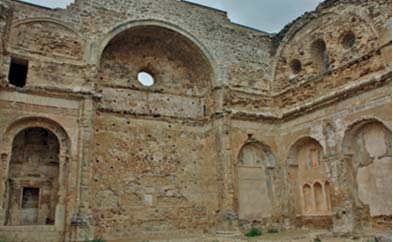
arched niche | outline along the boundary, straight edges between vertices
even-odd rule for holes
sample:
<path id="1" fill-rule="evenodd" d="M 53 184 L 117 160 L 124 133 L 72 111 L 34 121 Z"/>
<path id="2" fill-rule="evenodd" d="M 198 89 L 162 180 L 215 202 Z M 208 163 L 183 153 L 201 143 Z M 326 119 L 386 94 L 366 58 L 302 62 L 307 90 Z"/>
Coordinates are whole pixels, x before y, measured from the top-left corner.
<path id="1" fill-rule="evenodd" d="M 58 139 L 51 131 L 41 128 L 28 128 L 18 133 L 14 138 L 8 175 L 9 182 L 8 193 L 7 215 L 6 225 L 51 225 L 55 223 L 55 219 L 56 207 L 58 202 L 59 180 L 59 171 L 60 165 L 59 160 L 60 144 Z"/>
<path id="2" fill-rule="evenodd" d="M 390 217 L 392 213 L 391 208 L 392 207 L 391 198 L 392 185 L 391 178 L 392 159 L 391 142 L 391 130 L 381 122 L 375 119 L 367 119 L 356 122 L 349 127 L 345 133 L 343 145 L 342 149 L 345 155 L 352 161 L 356 178 L 356 184 L 357 198 L 365 205 L 369 206 L 369 215 L 376 218 L 385 216 Z"/>
<path id="3" fill-rule="evenodd" d="M 332 186 L 331 186 L 329 181 L 326 181 L 324 185 L 326 197 L 327 204 L 325 205 L 327 205 L 327 209 L 328 211 L 332 211 Z"/>
<path id="4" fill-rule="evenodd" d="M 191 40 L 175 30 L 165 27 L 147 23 L 143 25 L 132 26 L 119 32 L 109 40 L 103 51 L 100 58 L 99 85 L 104 86 L 127 87 L 165 93 L 177 94 L 193 96 L 202 96 L 206 94 L 211 86 L 214 78 L 214 73 L 212 65 L 208 58 L 200 47 Z M 144 86 L 139 83 L 137 79 L 139 72 L 147 73 L 153 77 L 155 81 L 153 86 Z"/>
<path id="5" fill-rule="evenodd" d="M 68 180 L 67 179 L 69 156 L 70 141 L 64 129 L 58 123 L 46 118 L 34 117 L 20 119 L 12 123 L 5 131 L 2 135 L 1 146 L 1 169 L 0 192 L 2 199 L 0 199 L 0 206 L 3 214 L 1 224 L 13 226 L 22 225 L 55 225 L 57 229 L 63 230 L 65 222 L 65 206 Z M 22 206 L 27 203 L 26 207 Z"/>
<path id="6" fill-rule="evenodd" d="M 310 47 L 310 49 L 311 59 L 314 67 L 317 73 L 321 73 L 325 72 L 329 69 L 330 65 L 330 59 L 327 47 L 325 41 L 321 38 L 317 38 L 319 39 L 313 41 Z"/>
<path id="7" fill-rule="evenodd" d="M 295 201 L 295 205 L 290 205 L 294 209 L 291 213 L 303 214 L 303 216 L 320 216 L 331 215 L 331 206 L 330 185 L 326 188 L 326 184 L 330 184 L 328 175 L 325 166 L 323 165 L 324 159 L 324 152 L 322 147 L 318 141 L 310 137 L 303 137 L 295 142 L 290 149 L 287 160 L 288 167 L 289 201 Z"/>
<path id="8" fill-rule="evenodd" d="M 256 141 L 255 143 L 249 143 L 243 146 L 239 153 L 237 165 L 238 193 L 238 215 L 240 220 L 253 221 L 260 221 L 263 219 L 272 217 L 273 204 L 273 182 L 272 173 L 275 167 L 276 163 L 275 159 L 269 147 Z"/>
<path id="9" fill-rule="evenodd" d="M 59 57 L 79 61 L 83 61 L 85 53 L 86 40 L 81 34 L 71 27 L 59 20 L 48 18 L 30 18 L 14 23 L 11 28 L 10 34 L 9 49 L 16 51 L 26 51 L 38 55 L 52 57 Z"/>
<path id="10" fill-rule="evenodd" d="M 316 211 L 323 211 L 325 208 L 325 198 L 323 188 L 320 182 L 315 182 L 313 186 L 314 194 L 315 203 L 315 207 Z"/>
<path id="11" fill-rule="evenodd" d="M 310 169 L 314 167 L 319 167 L 323 158 L 323 148 L 318 141 L 313 138 L 309 137 L 303 137 L 295 142 L 291 147 L 288 156 L 287 161 L 288 165 L 292 166 L 296 166 L 303 169 Z"/>
<path id="12" fill-rule="evenodd" d="M 304 184 L 303 187 L 303 194 L 304 206 L 304 210 L 308 212 L 313 210 L 313 202 L 314 204 L 312 197 L 312 187 L 308 184 Z"/>

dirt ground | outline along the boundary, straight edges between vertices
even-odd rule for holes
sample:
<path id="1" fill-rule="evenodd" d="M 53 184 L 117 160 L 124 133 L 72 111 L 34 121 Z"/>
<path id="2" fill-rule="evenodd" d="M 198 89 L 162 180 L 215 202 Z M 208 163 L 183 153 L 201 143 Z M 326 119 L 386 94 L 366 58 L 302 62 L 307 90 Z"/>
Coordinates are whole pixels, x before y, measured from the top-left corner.
<path id="1" fill-rule="evenodd" d="M 305 231 L 299 230 L 297 231 L 290 231 L 282 232 L 275 234 L 263 233 L 262 236 L 252 238 L 248 238 L 239 233 L 240 234 L 235 234 L 225 233 L 214 235 L 207 235 L 195 236 L 191 238 L 172 239 L 162 240 L 143 240 L 137 242 L 355 242 L 353 241 L 362 242 L 391 242 L 392 238 L 391 234 L 387 231 L 383 232 L 371 233 L 365 233 L 362 235 L 358 235 L 343 237 L 335 237 L 330 233 L 326 231 Z M 131 240 L 122 240 L 120 241 L 109 241 L 112 242 L 131 242 Z"/>

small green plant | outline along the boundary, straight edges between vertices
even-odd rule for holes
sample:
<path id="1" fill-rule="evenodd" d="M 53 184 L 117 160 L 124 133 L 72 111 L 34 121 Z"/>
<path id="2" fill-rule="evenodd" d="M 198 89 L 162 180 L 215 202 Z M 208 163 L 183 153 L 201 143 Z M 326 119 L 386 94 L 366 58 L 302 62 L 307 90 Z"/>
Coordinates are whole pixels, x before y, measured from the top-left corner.
<path id="1" fill-rule="evenodd" d="M 253 227 L 250 231 L 245 234 L 246 237 L 257 237 L 262 235 L 262 231 L 257 228 Z"/>
<path id="2" fill-rule="evenodd" d="M 280 233 L 279 232 L 279 230 L 274 228 L 270 229 L 267 231 L 267 233 L 272 234 Z"/>
<path id="3" fill-rule="evenodd" d="M 315 242 L 321 242 L 323 241 L 319 238 L 315 238 L 314 241 Z"/>
<path id="4" fill-rule="evenodd" d="M 94 239 L 89 241 L 84 241 L 87 242 L 106 242 L 106 241 L 100 238 L 96 238 L 98 239 Z"/>

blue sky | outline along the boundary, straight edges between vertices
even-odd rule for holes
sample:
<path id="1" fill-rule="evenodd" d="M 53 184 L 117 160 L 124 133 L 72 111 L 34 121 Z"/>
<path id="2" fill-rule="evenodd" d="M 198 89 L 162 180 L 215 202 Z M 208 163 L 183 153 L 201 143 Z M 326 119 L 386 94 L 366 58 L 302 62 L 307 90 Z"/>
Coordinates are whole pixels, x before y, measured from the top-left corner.
<path id="1" fill-rule="evenodd" d="M 279 32 L 284 26 L 304 13 L 304 12 L 313 10 L 321 0 L 187 0 L 189 1 L 227 11 L 231 21 L 271 33 Z M 59 7 L 60 8 L 64 8 L 74 0 L 23 0 L 23 1 L 53 8 Z"/>

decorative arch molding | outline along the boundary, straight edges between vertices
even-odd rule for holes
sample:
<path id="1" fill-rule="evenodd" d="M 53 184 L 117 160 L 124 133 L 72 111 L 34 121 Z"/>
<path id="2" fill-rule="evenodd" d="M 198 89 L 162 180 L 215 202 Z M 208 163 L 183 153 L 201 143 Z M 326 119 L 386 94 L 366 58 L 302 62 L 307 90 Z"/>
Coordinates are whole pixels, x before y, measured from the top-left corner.
<path id="1" fill-rule="evenodd" d="M 350 15 L 358 17 L 366 26 L 368 26 L 376 37 L 379 38 L 379 34 L 374 25 L 371 24 L 372 22 L 367 10 L 361 7 L 351 5 L 350 9 L 348 8 L 344 10 L 339 14 L 332 12 L 326 12 L 320 15 L 316 18 L 309 17 L 309 19 L 303 22 L 304 18 L 299 18 L 289 29 L 285 34 L 280 43 L 275 54 L 273 65 L 273 69 L 272 82 L 276 81 L 277 66 L 280 58 L 283 52 L 286 48 L 290 41 L 299 33 L 309 25 L 314 22 L 324 17 L 331 15 L 331 16 Z M 314 15 L 317 13 L 311 13 Z"/>
<path id="2" fill-rule="evenodd" d="M 380 124 L 390 131 L 391 133 L 392 131 L 392 126 L 391 122 L 388 122 L 378 117 L 370 116 L 366 116 L 361 118 L 360 118 L 353 121 L 346 125 L 344 129 L 344 133 L 342 137 L 341 146 L 341 150 L 344 154 L 350 154 L 351 152 L 351 145 L 350 147 L 351 140 L 358 130 L 362 128 L 365 125 L 372 123 L 376 123 Z"/>
<path id="3" fill-rule="evenodd" d="M 113 28 L 105 34 L 103 38 L 96 43 L 93 43 L 90 49 L 90 58 L 89 63 L 99 65 L 100 63 L 101 57 L 106 47 L 110 42 L 111 40 L 124 31 L 137 27 L 149 26 L 158 27 L 164 28 L 175 32 L 182 35 L 184 37 L 189 40 L 198 47 L 208 61 L 212 68 L 213 72 L 213 86 L 219 86 L 221 83 L 221 74 L 219 71 L 218 65 L 215 59 L 212 54 L 205 45 L 192 34 L 177 25 L 159 20 L 151 19 L 145 20 L 136 20 L 128 21 L 121 23 Z"/>
<path id="4" fill-rule="evenodd" d="M 31 54 L 41 56 L 58 56 L 69 59 L 73 61 L 84 61 L 86 58 L 86 48 L 88 40 L 85 36 L 76 29 L 68 24 L 58 19 L 45 17 L 46 18 L 29 18 L 13 22 L 11 26 L 7 47 L 10 51 L 14 50 L 15 51 L 21 50 L 31 52 Z M 45 33 L 36 28 L 41 28 L 41 26 L 36 26 L 37 23 L 41 23 L 48 26 L 45 27 L 50 29 Z M 62 41 L 62 47 L 58 47 L 54 50 L 47 47 L 53 42 L 57 47 L 59 41 Z M 57 28 L 61 28 L 63 32 L 60 36 L 57 34 Z M 30 36 L 40 35 L 35 38 Z M 34 27 L 37 31 L 34 32 Z M 40 41 L 35 40 L 40 38 Z"/>
<path id="5" fill-rule="evenodd" d="M 55 134 L 58 140 L 59 140 L 61 153 L 63 155 L 68 155 L 71 146 L 70 141 L 69 135 L 67 133 L 61 125 L 55 121 L 47 118 L 41 117 L 26 117 L 17 120 L 13 122 L 6 128 L 1 137 L 1 154 L 9 154 L 12 149 L 12 143 L 15 136 L 22 131 L 29 128 L 43 128 L 48 130 Z"/>
<path id="6" fill-rule="evenodd" d="M 59 155 L 59 175 L 58 177 L 60 186 L 58 193 L 59 199 L 56 206 L 55 223 L 56 228 L 60 231 L 65 229 L 66 200 L 67 192 L 68 176 L 70 156 L 70 145 L 71 145 L 69 137 L 67 133 L 61 125 L 55 121 L 44 117 L 24 117 L 13 122 L 8 126 L 2 134 L 0 142 L 0 187 L 0 196 L 4 199 L 0 199 L 0 225 L 5 225 L 7 218 L 7 212 L 9 208 L 9 204 L 7 204 L 7 200 L 9 188 L 10 185 L 8 180 L 14 138 L 21 132 L 30 128 L 40 128 L 45 129 L 53 133 L 58 140 L 60 148 Z"/>
<path id="7" fill-rule="evenodd" d="M 287 165 L 292 166 L 298 166 L 297 161 L 297 157 L 296 157 L 300 147 L 309 142 L 313 142 L 319 146 L 323 153 L 322 156 L 323 157 L 326 152 L 323 146 L 321 145 L 322 143 L 315 138 L 311 136 L 303 136 L 301 137 L 300 137 L 294 142 L 288 147 L 290 147 L 288 152 L 287 153 Z"/>
<path id="8" fill-rule="evenodd" d="M 81 33 L 76 29 L 69 25 L 65 23 L 60 20 L 53 18 L 26 18 L 28 19 L 19 20 L 12 23 L 12 27 L 10 28 L 14 28 L 20 25 L 37 22 L 47 22 L 55 24 L 60 25 L 65 28 L 76 34 L 82 39 L 86 41 L 87 41 L 87 38 Z"/>
<path id="9" fill-rule="evenodd" d="M 266 162 L 268 163 L 262 164 L 267 168 L 272 169 L 276 167 L 277 163 L 276 164 L 276 159 L 270 147 L 262 142 L 258 141 L 250 141 L 252 142 L 247 142 L 242 146 L 240 148 L 238 152 L 237 153 L 237 163 L 241 162 L 240 161 L 241 155 L 245 148 L 249 146 L 253 146 L 258 147 L 265 153 L 267 157 Z"/>

